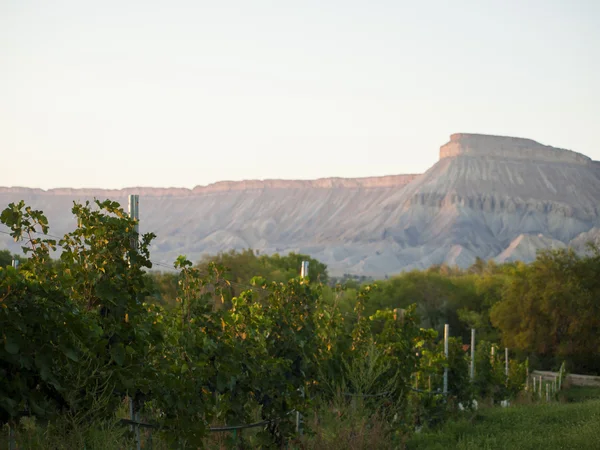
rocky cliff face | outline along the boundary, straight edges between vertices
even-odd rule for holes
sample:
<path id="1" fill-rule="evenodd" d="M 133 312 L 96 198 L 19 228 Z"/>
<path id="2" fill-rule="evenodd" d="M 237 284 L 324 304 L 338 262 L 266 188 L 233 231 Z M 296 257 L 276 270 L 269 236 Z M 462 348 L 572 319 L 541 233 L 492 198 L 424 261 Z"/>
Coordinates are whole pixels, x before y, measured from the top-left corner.
<path id="1" fill-rule="evenodd" d="M 47 191 L 19 188 L 0 188 L 0 204 L 22 199 L 48 213 L 53 233 L 62 233 L 74 225 L 69 213 L 73 199 L 112 198 L 125 205 L 128 193 L 140 193 L 141 229 L 158 234 L 152 251 L 154 261 L 169 262 L 182 253 L 195 260 L 208 253 L 250 247 L 265 252 L 304 252 L 327 263 L 332 274 L 352 273 L 378 276 L 445 263 L 464 267 L 473 263 L 476 257 L 506 261 L 517 259 L 532 260 L 537 249 L 572 244 L 580 247 L 585 239 L 596 237 L 593 227 L 600 227 L 600 165 L 581 154 L 540 144 L 528 139 L 456 133 L 440 150 L 440 160 L 424 174 L 352 179 L 334 178 L 310 181 L 267 180 L 263 181 L 223 182 L 192 189 L 133 188 L 115 191 L 58 189 Z M 6 235 L 0 234 L 0 244 L 10 245 Z"/>
<path id="2" fill-rule="evenodd" d="M 584 155 L 572 151 L 544 145 L 530 139 L 511 137 L 458 133 L 450 136 L 450 142 L 440 147 L 440 159 L 462 155 L 473 156 L 484 156 L 496 158 L 506 158 L 522 160 L 539 161 L 579 164 L 585 165 L 590 163 L 591 159 Z"/>
<path id="3" fill-rule="evenodd" d="M 441 148 L 440 161 L 404 189 L 392 195 L 382 207 L 390 213 L 383 226 L 388 227 L 398 242 L 411 242 L 411 249 L 402 251 L 398 255 L 418 249 L 431 256 L 426 259 L 420 258 L 402 268 L 421 267 L 428 264 L 451 263 L 457 260 L 459 265 L 468 265 L 478 256 L 486 259 L 495 258 L 502 254 L 502 259 L 511 260 L 511 243 L 522 234 L 541 236 L 547 239 L 537 239 L 528 247 L 545 248 L 547 243 L 556 240 L 566 244 L 599 223 L 600 173 L 598 164 L 585 156 L 569 151 L 542 145 L 527 139 L 461 134 L 452 136 L 450 142 Z M 418 230 L 412 241 L 408 239 L 408 230 Z M 524 254 L 523 260 L 532 260 L 534 251 Z"/>

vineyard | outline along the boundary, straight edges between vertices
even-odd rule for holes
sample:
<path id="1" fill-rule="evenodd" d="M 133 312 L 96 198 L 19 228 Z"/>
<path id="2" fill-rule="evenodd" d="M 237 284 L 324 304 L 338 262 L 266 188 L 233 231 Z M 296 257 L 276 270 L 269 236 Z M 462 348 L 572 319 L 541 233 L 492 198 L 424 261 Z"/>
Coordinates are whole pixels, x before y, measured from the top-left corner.
<path id="1" fill-rule="evenodd" d="M 97 428 L 118 421 L 135 447 L 209 448 L 211 436 L 222 433 L 220 445 L 235 448 L 297 448 L 321 421 L 337 416 L 333 405 L 363 408 L 386 424 L 385 438 L 400 447 L 405 438 L 424 426 L 442 423 L 455 411 L 472 408 L 485 398 L 498 404 L 516 397 L 528 384 L 526 363 L 507 359 L 503 348 L 486 341 L 477 342 L 474 360 L 470 348 L 457 338 L 439 336 L 435 330 L 420 327 L 415 305 L 404 309 L 383 309 L 367 316 L 363 304 L 379 287 L 374 283 L 357 289 L 353 312 L 342 312 L 337 302 L 324 302 L 321 284 L 309 278 L 309 270 L 285 283 L 270 282 L 255 276 L 238 296 L 230 297 L 231 285 L 224 266 L 212 263 L 203 271 L 182 256 L 173 265 L 178 271 L 177 303 L 171 308 L 153 302 L 148 272 L 152 267 L 149 249 L 154 234 L 138 235 L 136 221 L 114 201 L 73 205 L 78 227 L 59 239 L 50 238 L 48 222 L 44 214 L 21 203 L 8 205 L 0 219 L 27 254 L 27 260 L 16 268 L 0 268 L 0 424 L 10 429 L 11 445 L 30 420 L 48 428 L 60 422 L 66 431 Z M 82 443 L 91 449 L 90 434 L 82 433 Z M 56 248 L 62 249 L 58 260 L 50 257 Z M 342 295 L 345 288 L 338 286 L 335 293 Z M 250 424 L 252 432 L 242 432 Z"/>

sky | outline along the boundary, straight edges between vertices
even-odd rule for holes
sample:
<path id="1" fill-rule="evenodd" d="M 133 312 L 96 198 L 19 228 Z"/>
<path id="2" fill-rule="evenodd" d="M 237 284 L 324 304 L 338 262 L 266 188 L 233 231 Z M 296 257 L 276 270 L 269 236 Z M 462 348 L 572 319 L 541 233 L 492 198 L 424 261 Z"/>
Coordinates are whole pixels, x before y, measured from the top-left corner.
<path id="1" fill-rule="evenodd" d="M 571 149 L 600 161 L 600 0 L 445 0 L 435 1 L 273 0 L 65 1 L 0 0 L 0 186 L 121 188 L 129 186 L 192 187 L 222 180 L 265 179 L 312 179 L 324 177 L 356 177 L 423 172 L 437 161 L 439 149 L 452 133 L 465 132 L 527 137 L 548 145 Z"/>

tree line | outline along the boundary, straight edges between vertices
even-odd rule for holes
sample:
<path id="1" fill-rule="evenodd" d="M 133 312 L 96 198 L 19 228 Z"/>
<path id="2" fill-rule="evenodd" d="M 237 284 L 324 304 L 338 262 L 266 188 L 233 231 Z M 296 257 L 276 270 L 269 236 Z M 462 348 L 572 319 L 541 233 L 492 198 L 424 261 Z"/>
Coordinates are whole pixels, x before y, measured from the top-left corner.
<path id="1" fill-rule="evenodd" d="M 453 336 L 460 336 L 464 342 L 469 342 L 470 329 L 475 327 L 479 339 L 502 343 L 523 358 L 529 358 L 533 367 L 556 371 L 565 360 L 570 371 L 587 374 L 600 374 L 600 247 L 590 244 L 587 253 L 580 255 L 569 249 L 545 250 L 538 253 L 536 260 L 530 263 L 514 262 L 502 264 L 478 259 L 471 267 L 464 269 L 442 265 L 423 270 L 414 270 L 383 280 L 367 281 L 347 276 L 342 280 L 329 276 L 325 265 L 306 255 L 259 255 L 253 250 L 233 251 L 206 257 L 195 266 L 204 271 L 210 263 L 219 263 L 228 268 L 228 278 L 237 284 L 230 286 L 230 297 L 235 296 L 253 276 L 258 275 L 271 282 L 280 282 L 298 275 L 301 260 L 310 260 L 310 279 L 322 283 L 322 297 L 330 304 L 335 302 L 344 313 L 354 311 L 357 293 L 364 284 L 376 286 L 364 304 L 365 313 L 372 314 L 381 309 L 405 308 L 414 303 L 421 326 L 443 332 L 444 324 L 449 323 Z M 176 274 L 153 273 L 156 299 L 165 304 L 173 304 L 176 288 Z"/>

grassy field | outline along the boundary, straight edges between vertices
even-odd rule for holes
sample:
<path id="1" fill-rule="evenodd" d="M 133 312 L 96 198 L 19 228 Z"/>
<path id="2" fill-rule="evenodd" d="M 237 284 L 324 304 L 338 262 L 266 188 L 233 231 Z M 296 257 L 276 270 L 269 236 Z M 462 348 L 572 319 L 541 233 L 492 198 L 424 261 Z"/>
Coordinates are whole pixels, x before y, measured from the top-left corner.
<path id="1" fill-rule="evenodd" d="M 573 388 L 565 392 L 564 400 L 570 403 L 537 404 L 513 406 L 509 408 L 490 408 L 479 411 L 475 416 L 469 419 L 462 419 L 449 422 L 438 430 L 426 431 L 414 435 L 407 445 L 408 450 L 426 449 L 431 450 L 453 449 L 462 450 L 552 450 L 557 449 L 600 450 L 600 391 L 596 388 Z"/>
<path id="2" fill-rule="evenodd" d="M 471 450 L 511 450 L 600 449 L 600 388 L 570 388 L 561 392 L 560 401 L 547 404 L 524 404 L 503 408 L 483 408 L 475 413 L 465 414 L 462 418 L 451 420 L 436 430 L 423 430 L 409 438 L 408 442 L 401 436 L 392 436 L 394 431 L 360 406 L 356 408 L 322 409 L 318 422 L 314 417 L 306 417 L 306 425 L 313 430 L 299 442 L 290 443 L 289 449 L 341 450 L 394 449 L 405 448 L 409 450 L 444 450 L 448 449 Z M 65 432 L 60 427 L 42 428 L 29 421 L 25 421 L 18 434 L 19 450 L 83 448 L 84 439 L 89 450 L 108 450 L 133 447 L 133 442 L 126 438 L 127 428 L 112 424 L 107 424 L 90 429 Z M 231 434 L 216 433 L 206 440 L 205 447 L 211 449 L 223 449 L 227 440 L 231 439 Z M 0 429 L 0 450 L 6 448 L 7 440 L 6 429 Z M 169 449 L 167 445 L 155 436 L 154 450 Z M 253 430 L 247 430 L 244 434 L 247 439 L 253 434 Z M 257 448 L 250 444 L 244 448 Z"/>
<path id="3" fill-rule="evenodd" d="M 596 399 L 600 399 L 600 388 L 596 387 L 572 387 L 561 392 L 560 397 L 561 401 L 566 402 L 580 402 L 588 400 Z"/>

